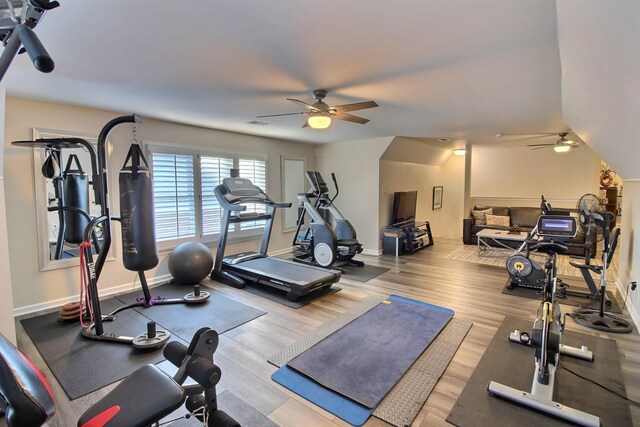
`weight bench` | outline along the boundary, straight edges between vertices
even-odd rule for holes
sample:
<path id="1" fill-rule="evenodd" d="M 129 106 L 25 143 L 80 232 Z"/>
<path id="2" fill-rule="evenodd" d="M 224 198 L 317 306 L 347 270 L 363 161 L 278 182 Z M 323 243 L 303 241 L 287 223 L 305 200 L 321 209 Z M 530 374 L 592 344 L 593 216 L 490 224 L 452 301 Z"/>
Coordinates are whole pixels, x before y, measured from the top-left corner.
<path id="1" fill-rule="evenodd" d="M 171 342 L 164 348 L 164 356 L 179 369 L 172 378 L 154 365 L 146 365 L 133 372 L 104 397 L 88 409 L 79 419 L 77 425 L 83 427 L 147 426 L 158 421 L 180 407 L 186 401 L 186 408 L 199 419 L 208 418 L 208 426 L 240 426 L 235 420 L 217 408 L 215 387 L 221 376 L 221 369 L 213 363 L 213 356 L 218 344 L 218 332 L 208 328 L 201 328 L 194 336 L 188 348 L 178 342 Z M 55 405 L 50 387 L 41 371 L 0 333 L 0 412 L 5 412 L 9 427 L 39 427 L 55 414 Z M 183 386 L 187 378 L 192 378 L 197 384 Z"/>

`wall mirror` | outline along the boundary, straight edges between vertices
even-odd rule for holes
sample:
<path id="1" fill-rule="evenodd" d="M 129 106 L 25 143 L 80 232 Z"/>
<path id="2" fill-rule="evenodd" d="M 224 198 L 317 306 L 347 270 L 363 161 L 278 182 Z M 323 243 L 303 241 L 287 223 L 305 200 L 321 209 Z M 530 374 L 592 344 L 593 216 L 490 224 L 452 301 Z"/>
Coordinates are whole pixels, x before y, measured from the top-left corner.
<path id="1" fill-rule="evenodd" d="M 283 223 L 282 228 L 283 232 L 295 231 L 296 227 L 298 211 L 298 201 L 297 194 L 305 192 L 305 179 L 306 163 L 305 159 L 282 156 L 281 161 L 282 202 L 292 202 L 292 208 L 282 210 Z"/>
<path id="2" fill-rule="evenodd" d="M 101 207 L 96 202 L 93 187 L 92 165 L 90 151 L 86 146 L 76 145 L 53 147 L 33 146 L 34 184 L 38 241 L 39 265 L 41 271 L 70 267 L 79 265 L 79 254 L 84 228 L 90 219 L 100 215 Z M 57 138 L 80 138 L 90 143 L 96 149 L 98 136 L 79 132 L 61 131 L 33 128 L 33 140 Z M 93 236 L 93 242 L 99 245 L 101 238 L 99 226 Z M 68 209 L 59 209 L 64 205 Z"/>

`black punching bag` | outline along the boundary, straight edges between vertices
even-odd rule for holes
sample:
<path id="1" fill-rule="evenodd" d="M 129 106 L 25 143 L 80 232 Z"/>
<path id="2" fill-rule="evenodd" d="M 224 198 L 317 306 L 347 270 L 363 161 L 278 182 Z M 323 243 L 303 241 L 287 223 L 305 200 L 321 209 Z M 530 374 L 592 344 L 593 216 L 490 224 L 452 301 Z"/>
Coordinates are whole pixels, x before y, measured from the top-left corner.
<path id="1" fill-rule="evenodd" d="M 119 175 L 120 205 L 124 267 L 133 271 L 144 271 L 154 268 L 159 262 L 156 245 L 154 213 L 152 173 L 138 144 L 133 143 Z"/>
<path id="2" fill-rule="evenodd" d="M 72 153 L 68 159 L 63 175 L 64 207 L 75 208 L 89 214 L 89 180 L 88 175 L 84 172 L 76 155 Z M 70 243 L 79 244 L 83 242 L 84 232 L 89 220 L 81 213 L 69 210 L 65 210 L 64 214 L 65 222 L 65 231 L 64 240 Z M 76 169 L 72 169 L 74 162 Z"/>

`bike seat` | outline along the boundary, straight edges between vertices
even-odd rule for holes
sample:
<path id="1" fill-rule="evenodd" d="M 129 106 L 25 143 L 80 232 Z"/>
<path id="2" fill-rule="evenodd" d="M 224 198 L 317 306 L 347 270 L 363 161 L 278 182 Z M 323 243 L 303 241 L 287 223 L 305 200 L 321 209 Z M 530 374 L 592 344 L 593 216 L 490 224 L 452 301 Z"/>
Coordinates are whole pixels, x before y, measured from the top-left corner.
<path id="1" fill-rule="evenodd" d="M 185 390 L 172 378 L 154 365 L 145 365 L 137 370 L 127 377 L 114 389 L 84 413 L 78 421 L 78 427 L 97 426 L 111 427 L 120 426 L 147 426 L 169 414 L 181 406 L 186 396 Z"/>

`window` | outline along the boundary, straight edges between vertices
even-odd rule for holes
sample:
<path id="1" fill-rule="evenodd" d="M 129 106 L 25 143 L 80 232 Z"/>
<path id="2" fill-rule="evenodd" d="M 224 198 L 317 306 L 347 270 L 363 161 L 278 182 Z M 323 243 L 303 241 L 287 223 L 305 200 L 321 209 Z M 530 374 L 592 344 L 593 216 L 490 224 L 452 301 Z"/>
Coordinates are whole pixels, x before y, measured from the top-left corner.
<path id="1" fill-rule="evenodd" d="M 156 228 L 156 238 L 161 248 L 168 248 L 176 245 L 183 241 L 196 239 L 206 241 L 214 240 L 221 231 L 222 210 L 214 194 L 214 188 L 221 183 L 223 179 L 230 176 L 230 169 L 235 168 L 240 169 L 240 176 L 249 179 L 257 186 L 266 191 L 266 160 L 228 154 L 211 154 L 207 152 L 151 144 L 149 148 L 153 171 L 154 205 Z M 261 234 L 265 220 L 230 225 L 229 237 L 237 237 Z M 266 209 L 265 205 L 247 204 L 247 212 L 265 213 Z"/>

